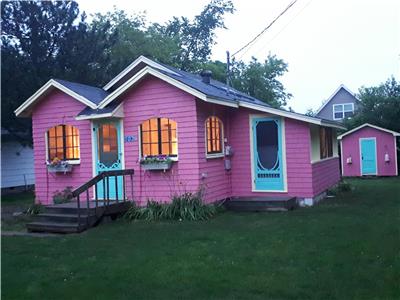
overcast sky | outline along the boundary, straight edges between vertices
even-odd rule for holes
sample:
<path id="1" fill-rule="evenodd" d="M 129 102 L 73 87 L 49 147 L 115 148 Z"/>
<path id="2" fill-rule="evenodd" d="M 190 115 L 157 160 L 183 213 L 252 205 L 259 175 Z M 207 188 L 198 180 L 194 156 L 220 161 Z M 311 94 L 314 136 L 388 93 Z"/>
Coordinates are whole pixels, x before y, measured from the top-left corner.
<path id="1" fill-rule="evenodd" d="M 293 96 L 288 105 L 298 112 L 304 112 L 309 108 L 317 109 L 323 100 L 328 98 L 341 83 L 354 92 L 358 91 L 359 87 L 377 85 L 393 75 L 400 80 L 400 0 L 298 0 L 296 4 L 282 17 L 245 53 L 239 53 L 237 57 L 247 61 L 253 56 L 261 60 L 265 59 L 270 52 L 285 60 L 289 65 L 289 71 L 281 79 L 286 88 Z M 233 53 L 239 49 L 271 22 L 292 0 L 233 0 L 236 10 L 234 14 L 225 16 L 225 22 L 228 29 L 217 31 L 217 43 L 213 48 L 212 59 L 226 60 L 226 49 Z M 162 23 L 174 16 L 185 16 L 191 18 L 200 12 L 209 1 L 205 0 L 190 1 L 178 0 L 158 1 L 154 0 L 136 1 L 110 0 L 106 1 L 78 0 L 81 9 L 89 13 L 110 11 L 115 6 L 130 13 L 146 11 L 148 21 Z"/>

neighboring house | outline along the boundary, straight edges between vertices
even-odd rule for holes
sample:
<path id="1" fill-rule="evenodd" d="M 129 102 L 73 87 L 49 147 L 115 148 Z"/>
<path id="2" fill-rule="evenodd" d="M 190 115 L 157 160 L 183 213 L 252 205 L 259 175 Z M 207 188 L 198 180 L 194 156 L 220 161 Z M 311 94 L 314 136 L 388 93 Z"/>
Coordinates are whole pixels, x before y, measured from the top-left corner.
<path id="1" fill-rule="evenodd" d="M 398 176 L 396 137 L 400 136 L 400 133 L 366 123 L 343 134 L 339 137 L 341 145 L 342 176 L 363 176 L 367 175 L 386 176 Z"/>
<path id="2" fill-rule="evenodd" d="M 103 89 L 61 80 L 50 80 L 16 110 L 16 116 L 32 118 L 37 201 L 51 205 L 54 192 L 67 186 L 78 187 L 103 170 L 135 169 L 133 191 L 128 192 L 139 205 L 143 205 L 150 199 L 161 201 L 170 201 L 173 194 L 204 189 L 205 202 L 213 202 L 233 197 L 295 196 L 310 202 L 339 181 L 340 176 L 336 129 L 345 129 L 338 123 L 270 107 L 269 105 L 210 78 L 210 72 L 204 72 L 201 76 L 188 73 L 156 62 L 141 56 L 113 79 Z M 139 163 L 143 157 L 166 155 L 174 161 L 170 170 L 162 171 L 148 171 Z M 58 157 L 73 165 L 72 171 L 65 173 L 49 173 L 46 164 Z M 110 195 L 122 195 L 121 191 L 111 183 Z M 104 198 L 102 186 L 98 186 L 98 197 Z"/>
<path id="3" fill-rule="evenodd" d="M 358 101 L 354 94 L 347 88 L 343 85 L 340 85 L 338 89 L 330 96 L 318 110 L 315 116 L 324 119 L 342 122 L 345 118 L 349 118 L 353 116 L 358 107 Z"/>
<path id="4" fill-rule="evenodd" d="M 21 187 L 26 188 L 29 186 L 34 184 L 34 172 L 33 149 L 27 145 L 23 145 L 10 135 L 8 131 L 2 128 L 1 131 L 1 186 L 2 192 L 6 192 Z"/>

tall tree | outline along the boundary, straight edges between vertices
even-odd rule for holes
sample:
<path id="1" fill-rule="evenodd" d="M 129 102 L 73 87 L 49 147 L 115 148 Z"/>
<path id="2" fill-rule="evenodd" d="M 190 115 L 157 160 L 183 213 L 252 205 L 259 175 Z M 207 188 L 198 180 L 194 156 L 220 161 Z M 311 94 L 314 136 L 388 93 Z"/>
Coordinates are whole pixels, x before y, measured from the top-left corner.
<path id="1" fill-rule="evenodd" d="M 232 79 L 233 86 L 242 91 L 269 104 L 274 107 L 281 107 L 287 105 L 287 100 L 293 96 L 286 91 L 282 83 L 277 79 L 287 71 L 287 63 L 273 55 L 269 54 L 266 60 L 262 63 L 253 57 L 249 64 L 246 64 L 242 62 L 237 62 L 233 64 Z"/>
<path id="2" fill-rule="evenodd" d="M 226 13 L 234 13 L 234 8 L 233 3 L 229 0 L 211 0 L 209 4 L 205 6 L 202 12 L 198 15 L 192 21 L 185 17 L 179 18 L 175 17 L 164 26 L 160 26 L 159 30 L 164 34 L 171 37 L 177 41 L 180 49 L 180 54 L 177 63 L 179 68 L 190 71 L 197 71 L 200 63 L 204 63 L 208 61 L 212 51 L 212 47 L 215 43 L 215 30 L 219 28 L 225 28 L 224 18 L 223 18 Z"/>
<path id="3" fill-rule="evenodd" d="M 108 34 L 106 26 L 100 29 L 86 23 L 84 14 L 80 15 L 78 4 L 72 1 L 1 1 L 1 28 L 2 74 L 1 78 L 2 90 L 2 126 L 17 137 L 30 129 L 30 121 L 15 117 L 13 111 L 26 99 L 31 95 L 50 78 L 59 77 L 86 83 L 96 84 L 101 80 L 97 77 L 104 73 L 99 71 L 102 65 L 107 65 L 109 57 L 107 49 L 113 42 L 113 35 Z"/>
<path id="4" fill-rule="evenodd" d="M 66 2 L 2 1 L 1 6 L 1 26 L 2 74 L 1 78 L 2 94 L 2 127 L 15 134 L 26 131 L 29 121 L 15 118 L 13 111 L 22 101 L 28 97 L 46 81 L 55 69 L 55 58 L 59 52 L 60 41 L 66 37 L 73 29 L 73 23 L 79 14 L 78 5 L 74 2 Z"/>
<path id="5" fill-rule="evenodd" d="M 146 16 L 142 14 L 137 14 L 129 15 L 122 10 L 116 10 L 102 14 L 95 14 L 91 26 L 99 29 L 106 30 L 110 36 L 115 35 L 118 37 L 115 42 L 109 49 L 109 53 L 111 58 L 108 65 L 103 65 L 104 74 L 108 76 L 105 80 L 109 80 L 128 65 L 136 58 L 141 55 L 154 59 L 167 64 L 174 65 L 180 50 L 175 40 L 160 33 L 158 24 L 152 24 L 146 27 Z"/>
<path id="6" fill-rule="evenodd" d="M 377 86 L 367 87 L 362 87 L 359 91 L 358 99 L 360 100 L 360 107 L 358 112 L 353 118 L 346 120 L 345 126 L 349 129 L 356 127 L 364 123 L 370 123 L 385 128 L 400 132 L 400 84 L 393 76 L 385 82 Z"/>

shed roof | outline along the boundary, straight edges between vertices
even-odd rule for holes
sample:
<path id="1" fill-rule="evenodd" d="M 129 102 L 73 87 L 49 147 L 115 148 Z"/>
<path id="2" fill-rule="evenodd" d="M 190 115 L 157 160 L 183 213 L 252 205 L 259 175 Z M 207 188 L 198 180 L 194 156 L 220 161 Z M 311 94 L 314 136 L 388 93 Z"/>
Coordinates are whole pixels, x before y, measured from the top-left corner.
<path id="1" fill-rule="evenodd" d="M 368 127 L 369 127 L 382 131 L 392 134 L 394 136 L 400 136 L 400 133 L 390 130 L 385 128 L 379 127 L 378 126 L 367 123 L 365 123 L 337 137 L 339 138 L 337 139 L 341 139 L 346 136 L 363 128 Z"/>

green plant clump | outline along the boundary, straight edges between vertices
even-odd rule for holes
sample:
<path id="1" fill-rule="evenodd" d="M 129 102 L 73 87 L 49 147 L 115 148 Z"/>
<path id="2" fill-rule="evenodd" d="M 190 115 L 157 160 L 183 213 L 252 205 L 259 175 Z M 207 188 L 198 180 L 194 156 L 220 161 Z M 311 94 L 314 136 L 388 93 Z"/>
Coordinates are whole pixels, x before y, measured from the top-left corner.
<path id="1" fill-rule="evenodd" d="M 72 188 L 73 187 L 69 186 L 62 191 L 56 191 L 53 196 L 53 200 L 54 204 L 59 204 L 66 203 L 71 201 L 73 197 L 72 194 Z"/>
<path id="2" fill-rule="evenodd" d="M 43 205 L 39 204 L 34 204 L 32 205 L 26 210 L 26 214 L 29 215 L 35 215 L 41 213 L 44 209 Z"/>
<path id="3" fill-rule="evenodd" d="M 125 215 L 125 218 L 129 220 L 140 219 L 149 221 L 164 220 L 191 221 L 200 221 L 207 220 L 217 214 L 218 208 L 214 205 L 208 205 L 203 203 L 200 193 L 190 193 L 188 192 L 181 195 L 172 197 L 172 202 L 168 204 L 164 203 L 162 204 L 152 200 L 148 200 L 146 207 L 138 207 L 133 203 Z"/>

